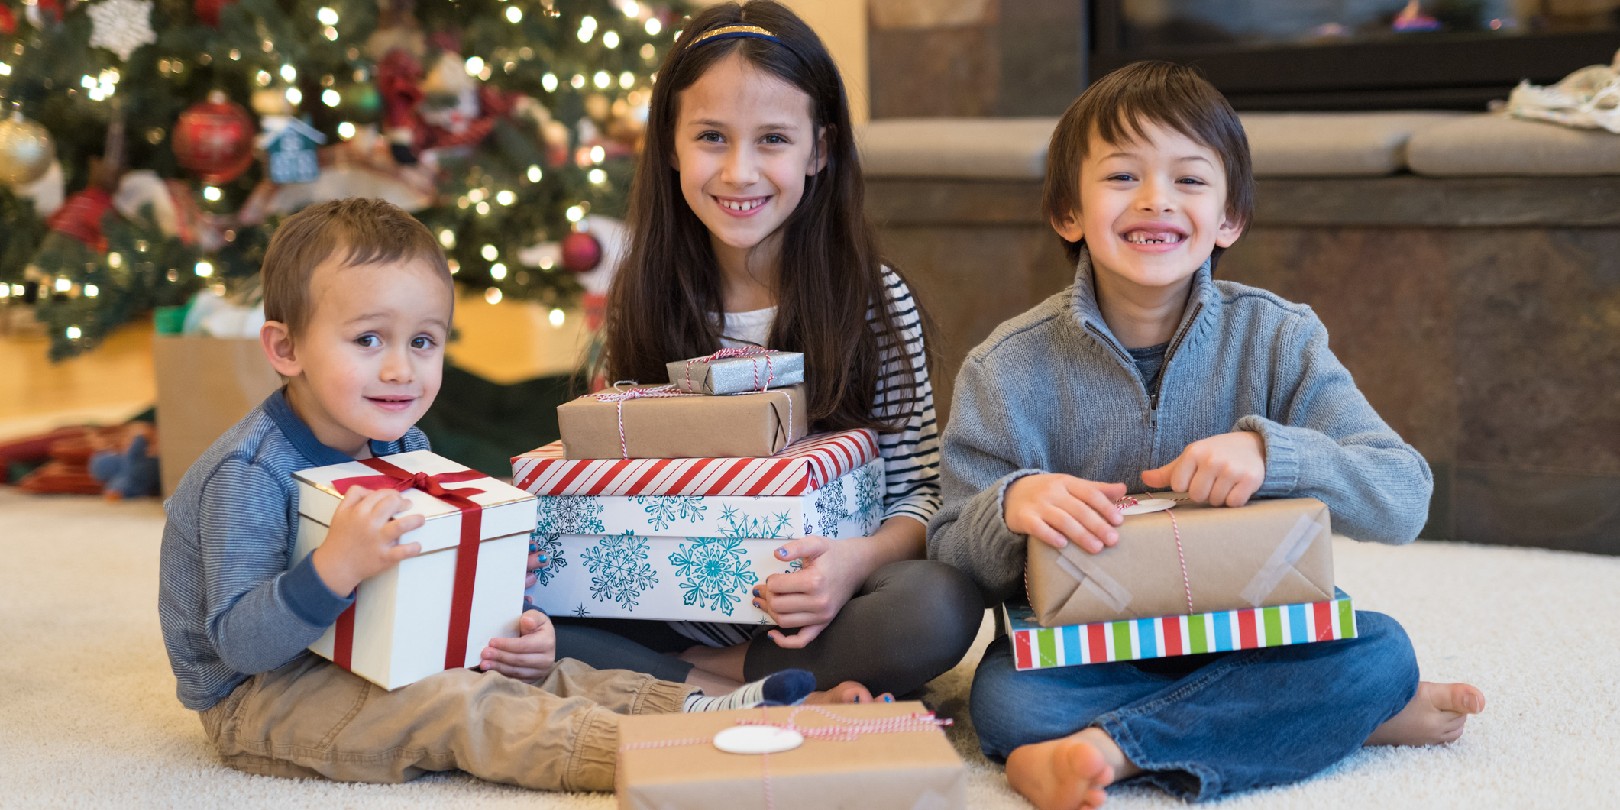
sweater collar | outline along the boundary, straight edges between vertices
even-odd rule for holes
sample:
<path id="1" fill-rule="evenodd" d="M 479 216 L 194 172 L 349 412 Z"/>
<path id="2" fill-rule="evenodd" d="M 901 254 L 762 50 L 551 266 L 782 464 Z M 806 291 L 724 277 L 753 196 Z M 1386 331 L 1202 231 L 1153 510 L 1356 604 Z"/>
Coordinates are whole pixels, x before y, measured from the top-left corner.
<path id="1" fill-rule="evenodd" d="M 353 461 L 352 457 L 321 442 L 304 421 L 292 408 L 285 395 L 285 385 L 268 396 L 262 406 L 267 414 L 297 451 L 309 461 L 311 466 L 325 466 Z M 394 453 L 393 443 L 368 440 L 373 457 Z"/>
<path id="2" fill-rule="evenodd" d="M 1101 312 L 1096 293 L 1094 272 L 1088 248 L 1082 242 L 1070 304 L 1077 319 L 1082 325 L 1104 336 L 1124 352 L 1124 347 L 1108 326 Z M 1177 328 L 1173 331 L 1172 342 L 1189 328 L 1191 318 L 1196 317 L 1202 311 L 1218 303 L 1219 296 L 1212 277 L 1212 261 L 1208 258 L 1194 274 L 1186 306 L 1181 315 Z"/>

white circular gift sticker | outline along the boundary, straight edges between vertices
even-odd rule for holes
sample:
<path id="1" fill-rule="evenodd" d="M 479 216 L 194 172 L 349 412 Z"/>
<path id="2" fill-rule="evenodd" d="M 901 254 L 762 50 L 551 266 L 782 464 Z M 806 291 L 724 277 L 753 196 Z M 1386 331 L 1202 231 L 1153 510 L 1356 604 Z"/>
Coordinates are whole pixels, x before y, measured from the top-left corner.
<path id="1" fill-rule="evenodd" d="M 718 732 L 713 739 L 714 746 L 720 751 L 737 754 L 769 754 L 792 750 L 803 744 L 804 738 L 799 732 L 781 727 L 765 725 L 745 725 L 729 728 Z"/>
<path id="2" fill-rule="evenodd" d="M 1152 498 L 1140 500 L 1136 504 L 1122 508 L 1120 511 L 1122 515 L 1129 516 L 1167 510 L 1175 506 L 1177 501 L 1167 499 Z"/>

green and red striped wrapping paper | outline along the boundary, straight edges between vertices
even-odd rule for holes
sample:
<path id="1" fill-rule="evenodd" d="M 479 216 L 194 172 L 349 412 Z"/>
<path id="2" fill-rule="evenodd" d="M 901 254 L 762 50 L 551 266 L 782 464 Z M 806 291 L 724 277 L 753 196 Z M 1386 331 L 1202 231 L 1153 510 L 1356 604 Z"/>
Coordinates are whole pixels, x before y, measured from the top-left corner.
<path id="1" fill-rule="evenodd" d="M 1354 609 L 1348 596 L 1326 601 L 1155 618 L 1108 621 L 1048 628 L 1038 625 L 1028 604 L 1010 603 L 1003 606 L 1006 627 L 1012 639 L 1016 669 L 1026 670 L 1270 647 L 1354 638 L 1357 634 Z"/>

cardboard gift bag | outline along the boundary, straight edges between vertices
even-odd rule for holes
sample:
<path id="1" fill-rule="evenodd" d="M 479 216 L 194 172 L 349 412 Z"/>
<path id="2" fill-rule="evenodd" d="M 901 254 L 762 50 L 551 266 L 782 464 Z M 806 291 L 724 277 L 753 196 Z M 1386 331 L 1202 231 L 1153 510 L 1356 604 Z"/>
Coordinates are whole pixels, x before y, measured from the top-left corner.
<path id="1" fill-rule="evenodd" d="M 731 395 L 711 396 L 683 393 L 668 385 L 608 390 L 583 396 L 557 407 L 558 423 L 567 459 L 632 459 L 710 457 L 767 457 L 775 454 L 806 435 L 808 399 L 803 385 Z"/>
<path id="2" fill-rule="evenodd" d="M 281 385 L 281 380 L 269 364 L 258 338 L 223 338 L 199 335 L 159 335 L 154 337 L 153 356 L 157 400 L 156 425 L 161 450 L 159 462 L 162 493 L 172 494 L 187 469 L 214 441 Z"/>
<path id="3" fill-rule="evenodd" d="M 422 553 L 360 583 L 353 604 L 310 650 L 385 688 L 391 690 L 447 669 L 477 665 L 491 637 L 517 637 L 527 567 L 528 539 L 536 520 L 535 497 L 426 450 L 302 470 L 294 475 L 299 491 L 299 522 L 293 561 L 300 561 L 323 542 L 339 503 L 351 487 L 400 489 L 408 504 L 403 514 L 423 514 L 424 525 L 401 536 L 399 543 L 421 543 Z"/>
<path id="4" fill-rule="evenodd" d="M 625 810 L 710 810 L 719 806 L 734 810 L 807 810 L 885 808 L 941 810 L 965 807 L 965 767 L 936 720 L 919 702 L 805 707 L 778 707 L 727 712 L 626 716 L 621 721 L 616 790 L 619 807 Z"/>
<path id="5" fill-rule="evenodd" d="M 1060 550 L 1032 538 L 1027 545 L 1026 586 L 1036 622 L 1047 627 L 1333 600 L 1334 596 L 1330 520 L 1327 506 L 1314 499 L 1260 500 L 1236 508 L 1214 507 L 1186 501 L 1184 495 L 1165 493 L 1141 498 L 1174 503 L 1173 508 L 1127 515 L 1118 530 L 1119 543 L 1092 555 L 1072 543 Z"/>

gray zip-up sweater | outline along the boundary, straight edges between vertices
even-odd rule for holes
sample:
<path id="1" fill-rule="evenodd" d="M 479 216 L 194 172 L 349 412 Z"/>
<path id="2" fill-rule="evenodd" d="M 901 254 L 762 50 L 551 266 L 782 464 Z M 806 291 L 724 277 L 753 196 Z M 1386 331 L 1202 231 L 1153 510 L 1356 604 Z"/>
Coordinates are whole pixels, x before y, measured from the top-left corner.
<path id="1" fill-rule="evenodd" d="M 1413 540 L 1426 519 L 1433 478 L 1424 459 L 1378 416 L 1328 346 L 1327 332 L 1310 308 L 1235 282 L 1212 280 L 1208 262 L 1195 275 L 1186 307 L 1167 351 L 1157 393 L 1146 389 L 1126 350 L 1103 320 L 1096 298 L 1089 254 L 1082 253 L 1074 285 L 999 327 L 967 357 L 959 373 L 942 449 L 942 508 L 929 524 L 928 553 L 970 574 L 992 605 L 1021 592 L 1026 538 L 1008 529 L 1003 515 L 1005 489 L 1021 476 L 1056 471 L 1100 482 L 1124 482 L 1131 493 L 1145 490 L 1139 473 L 1172 462 L 1190 442 L 1240 429 L 1258 432 L 1265 443 L 1266 476 L 1256 498 L 1315 497 L 1329 506 L 1335 532 L 1359 539 L 1401 544 Z"/>

